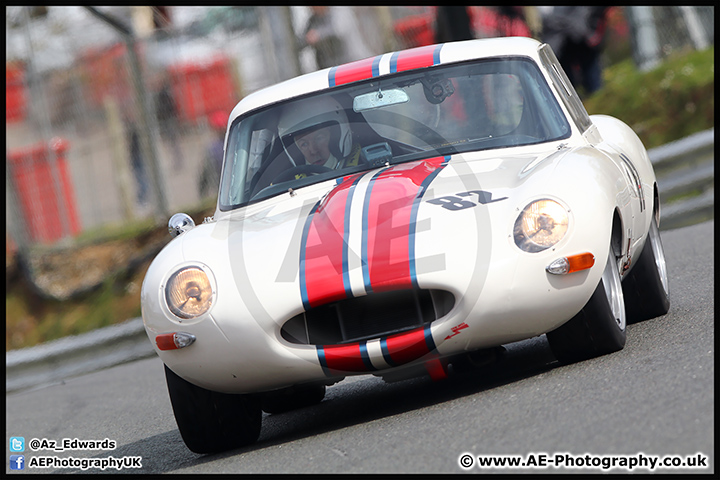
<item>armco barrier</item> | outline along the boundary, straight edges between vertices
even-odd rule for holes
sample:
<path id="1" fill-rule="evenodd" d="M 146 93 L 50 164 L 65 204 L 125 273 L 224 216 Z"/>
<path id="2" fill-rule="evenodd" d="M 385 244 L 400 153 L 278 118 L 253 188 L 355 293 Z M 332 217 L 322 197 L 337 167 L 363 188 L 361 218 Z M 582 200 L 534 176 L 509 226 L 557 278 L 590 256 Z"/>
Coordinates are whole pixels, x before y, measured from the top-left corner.
<path id="1" fill-rule="evenodd" d="M 150 356 L 155 354 L 144 328 L 142 318 L 136 318 L 128 321 L 84 334 L 62 338 L 38 346 L 6 352 L 6 391 L 8 392 L 56 383 L 73 376 L 94 371 Z"/>
<path id="2" fill-rule="evenodd" d="M 714 127 L 707 130 L 690 135 L 681 139 L 652 149 L 648 151 L 650 159 L 655 169 L 659 170 L 683 162 L 688 162 L 701 157 L 705 154 L 714 152 Z"/>
<path id="3" fill-rule="evenodd" d="M 45 243 L 51 243 L 62 238 L 64 232 L 73 235 L 78 234 L 81 229 L 76 207 L 74 191 L 65 156 L 69 146 L 68 141 L 55 137 L 49 142 L 44 142 L 22 149 L 10 151 L 7 158 L 10 177 L 17 194 L 21 213 L 25 219 L 30 240 Z M 54 162 L 60 185 L 57 185 L 53 171 Z M 61 222 L 65 221 L 65 227 Z"/>
<path id="4" fill-rule="evenodd" d="M 660 226 L 662 230 L 677 228 L 713 218 L 714 214 L 714 128 L 712 128 L 650 150 L 648 154 L 655 170 L 657 179 L 661 205 L 661 221 Z"/>

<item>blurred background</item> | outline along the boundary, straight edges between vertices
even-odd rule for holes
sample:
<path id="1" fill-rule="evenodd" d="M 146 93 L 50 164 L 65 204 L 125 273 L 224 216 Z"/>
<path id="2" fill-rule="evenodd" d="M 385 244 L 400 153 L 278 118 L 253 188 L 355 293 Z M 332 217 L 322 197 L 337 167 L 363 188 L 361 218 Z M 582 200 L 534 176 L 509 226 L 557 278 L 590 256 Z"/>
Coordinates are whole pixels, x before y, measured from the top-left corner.
<path id="1" fill-rule="evenodd" d="M 183 210 L 199 222 L 214 211 L 224 128 L 231 108 L 248 93 L 303 73 L 395 50 L 448 41 L 501 36 L 527 36 L 551 43 L 591 113 L 607 113 L 628 122 L 650 149 L 714 126 L 714 7 L 312 7 L 306 6 L 144 7 L 67 7 L 7 6 L 6 19 L 6 349 L 16 349 L 140 316 L 139 293 L 143 275 L 153 256 L 170 240 L 166 227 L 169 216 Z"/>

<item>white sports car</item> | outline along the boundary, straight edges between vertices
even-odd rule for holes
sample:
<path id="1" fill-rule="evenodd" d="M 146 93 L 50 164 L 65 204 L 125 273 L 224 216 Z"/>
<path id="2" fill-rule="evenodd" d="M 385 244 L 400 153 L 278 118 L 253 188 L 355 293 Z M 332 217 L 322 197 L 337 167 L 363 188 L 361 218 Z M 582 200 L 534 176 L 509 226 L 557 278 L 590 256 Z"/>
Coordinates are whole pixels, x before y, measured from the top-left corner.
<path id="1" fill-rule="evenodd" d="M 259 436 L 262 411 L 273 413 L 320 402 L 327 387 L 349 375 L 372 374 L 390 381 L 426 374 L 436 380 L 487 362 L 502 345 L 545 334 L 559 361 L 570 362 L 620 350 L 625 345 L 627 321 L 656 317 L 668 312 L 668 280 L 658 228 L 660 209 L 656 179 L 644 145 L 629 127 L 611 116 L 588 115 L 549 46 L 528 38 L 497 38 L 435 45 L 389 53 L 297 77 L 247 96 L 233 109 L 228 123 L 218 201 L 214 216 L 196 227 L 188 215 L 175 214 L 169 225 L 174 238 L 150 265 L 142 289 L 142 314 L 149 337 L 164 364 L 171 401 L 183 440 L 194 452 L 214 452 L 254 442 Z"/>

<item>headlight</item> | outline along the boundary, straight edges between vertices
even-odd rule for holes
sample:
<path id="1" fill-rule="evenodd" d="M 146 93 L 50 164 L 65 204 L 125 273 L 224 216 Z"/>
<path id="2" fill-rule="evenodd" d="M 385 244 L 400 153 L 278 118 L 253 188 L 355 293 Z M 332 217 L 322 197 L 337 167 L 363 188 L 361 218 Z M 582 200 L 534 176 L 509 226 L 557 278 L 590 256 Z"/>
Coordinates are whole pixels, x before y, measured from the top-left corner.
<path id="1" fill-rule="evenodd" d="M 211 284 L 207 275 L 203 270 L 198 267 L 188 267 L 180 270 L 171 276 L 168 281 L 165 290 L 165 294 L 168 307 L 173 314 L 182 319 L 190 319 L 201 315 L 208 311 L 212 304 L 213 300 L 213 292 Z"/>
<path id="2" fill-rule="evenodd" d="M 517 219 L 514 225 L 514 239 L 517 246 L 523 250 L 532 253 L 543 251 L 559 242 L 567 232 L 568 226 L 568 214 L 565 208 L 554 200 L 544 199 L 533 202 L 526 206 Z"/>

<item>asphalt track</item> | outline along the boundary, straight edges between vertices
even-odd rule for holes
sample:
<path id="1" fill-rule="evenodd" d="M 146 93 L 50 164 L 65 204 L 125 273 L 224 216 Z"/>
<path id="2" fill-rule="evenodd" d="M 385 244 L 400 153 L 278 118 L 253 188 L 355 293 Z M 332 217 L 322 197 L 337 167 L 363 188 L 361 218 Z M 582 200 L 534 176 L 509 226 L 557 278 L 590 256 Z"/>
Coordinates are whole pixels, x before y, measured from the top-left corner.
<path id="1" fill-rule="evenodd" d="M 509 346 L 506 357 L 485 372 L 434 383 L 425 378 L 387 384 L 374 377 L 354 377 L 332 387 L 321 404 L 293 412 L 264 416 L 261 437 L 255 445 L 215 455 L 197 455 L 187 450 L 177 430 L 166 390 L 162 366 L 158 358 L 145 359 L 67 380 L 62 384 L 9 394 L 6 398 L 6 453 L 11 435 L 25 437 L 25 470 L 37 473 L 79 473 L 81 468 L 28 468 L 33 457 L 92 459 L 141 457 L 142 468 L 122 471 L 129 473 L 482 473 L 560 472 L 603 473 L 603 468 L 561 468 L 479 469 L 476 456 L 512 455 L 537 464 L 567 452 L 578 465 L 586 462 L 602 464 L 602 457 L 661 458 L 672 455 L 694 459 L 700 454 L 706 456 L 707 468 L 656 469 L 665 473 L 714 473 L 714 221 L 662 233 L 670 276 L 671 310 L 666 316 L 628 326 L 628 341 L 624 351 L 564 367 L 555 362 L 544 336 Z M 30 451 L 29 442 L 33 439 L 113 440 L 118 444 L 114 450 Z M 465 452 L 474 457 L 474 466 L 465 471 L 458 462 Z M 650 472 L 638 466 L 632 472 Z M 96 467 L 84 471 L 101 473 Z"/>

